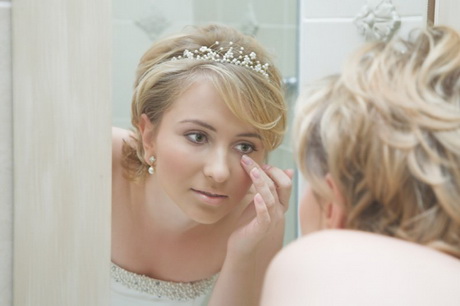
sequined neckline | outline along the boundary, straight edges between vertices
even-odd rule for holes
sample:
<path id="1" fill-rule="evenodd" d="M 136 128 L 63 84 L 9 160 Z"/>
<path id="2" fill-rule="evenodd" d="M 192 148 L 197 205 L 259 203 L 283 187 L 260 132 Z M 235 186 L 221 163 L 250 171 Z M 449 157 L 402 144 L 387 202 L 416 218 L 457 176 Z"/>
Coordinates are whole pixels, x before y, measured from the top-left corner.
<path id="1" fill-rule="evenodd" d="M 209 292 L 217 277 L 216 275 L 206 279 L 190 282 L 175 282 L 159 280 L 143 275 L 137 274 L 126 270 L 111 262 L 111 276 L 113 280 L 131 289 L 135 290 L 155 296 L 159 298 L 165 297 L 171 300 L 178 301 L 185 301 L 192 300 Z"/>

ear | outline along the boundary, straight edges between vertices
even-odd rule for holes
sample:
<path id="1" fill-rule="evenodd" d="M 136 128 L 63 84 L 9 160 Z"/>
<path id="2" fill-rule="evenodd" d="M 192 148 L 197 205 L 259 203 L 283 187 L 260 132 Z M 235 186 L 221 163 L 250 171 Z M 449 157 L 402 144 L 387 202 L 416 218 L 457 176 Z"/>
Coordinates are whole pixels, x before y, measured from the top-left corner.
<path id="1" fill-rule="evenodd" d="M 140 118 L 139 126 L 139 130 L 141 135 L 144 151 L 144 157 L 146 161 L 150 158 L 150 156 L 154 155 L 154 126 L 146 114 L 142 114 Z"/>
<path id="2" fill-rule="evenodd" d="M 346 219 L 347 215 L 344 198 L 342 193 L 332 176 L 328 173 L 325 178 L 328 185 L 331 190 L 332 195 L 332 199 L 327 202 L 325 209 L 325 214 L 326 228 L 331 229 L 340 229 L 345 227 Z"/>

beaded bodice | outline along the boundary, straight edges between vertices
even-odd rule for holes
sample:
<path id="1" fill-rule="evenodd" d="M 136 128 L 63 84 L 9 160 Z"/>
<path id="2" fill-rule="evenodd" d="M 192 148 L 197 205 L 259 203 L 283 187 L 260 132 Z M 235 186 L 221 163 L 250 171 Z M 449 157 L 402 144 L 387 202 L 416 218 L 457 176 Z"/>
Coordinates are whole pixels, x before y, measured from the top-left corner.
<path id="1" fill-rule="evenodd" d="M 183 301 L 192 300 L 209 292 L 213 285 L 218 275 L 206 279 L 190 282 L 175 282 L 158 280 L 144 275 L 140 275 L 126 270 L 113 263 L 111 265 L 111 275 L 112 279 L 128 288 L 136 290 L 162 299 L 162 297 L 177 301 Z"/>

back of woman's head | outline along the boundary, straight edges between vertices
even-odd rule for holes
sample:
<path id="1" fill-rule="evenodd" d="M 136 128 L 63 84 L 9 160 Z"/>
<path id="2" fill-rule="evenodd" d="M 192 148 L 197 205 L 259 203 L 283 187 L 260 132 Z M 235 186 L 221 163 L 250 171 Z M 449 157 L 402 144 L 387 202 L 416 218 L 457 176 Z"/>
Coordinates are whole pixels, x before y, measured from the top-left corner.
<path id="1" fill-rule="evenodd" d="M 460 35 L 448 27 L 434 27 L 425 30 L 413 31 L 407 40 L 395 39 L 387 43 L 380 42 L 367 45 L 355 53 L 345 67 L 341 75 L 328 77 L 309 86 L 300 100 L 295 126 L 298 162 L 303 173 L 318 197 L 330 197 L 324 178 L 328 172 L 336 180 L 344 196 L 348 214 L 347 227 L 396 237 L 430 246 L 454 255 L 460 258 Z"/>
<path id="2" fill-rule="evenodd" d="M 271 151 L 281 143 L 286 124 L 286 111 L 281 76 L 267 51 L 255 39 L 227 26 L 221 25 L 210 25 L 206 26 L 189 26 L 184 32 L 155 42 L 140 60 L 137 72 L 131 110 L 135 136 L 136 148 L 125 146 L 125 167 L 130 178 L 135 179 L 145 177 L 148 164 L 143 160 L 144 151 L 139 129 L 140 117 L 145 113 L 153 124 L 159 124 L 163 115 L 172 105 L 175 100 L 196 82 L 206 80 L 211 82 L 233 114 L 241 120 L 254 126 L 260 133 L 266 150 Z"/>

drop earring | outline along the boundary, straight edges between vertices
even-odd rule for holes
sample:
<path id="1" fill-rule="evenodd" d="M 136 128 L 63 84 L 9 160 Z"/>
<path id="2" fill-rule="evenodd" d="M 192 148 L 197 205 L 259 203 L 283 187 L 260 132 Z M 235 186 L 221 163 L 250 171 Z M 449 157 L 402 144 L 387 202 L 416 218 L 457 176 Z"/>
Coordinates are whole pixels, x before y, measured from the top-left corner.
<path id="1" fill-rule="evenodd" d="M 154 169 L 153 164 L 156 160 L 157 159 L 153 156 L 152 156 L 149 158 L 150 166 L 148 169 L 149 174 L 151 174 L 151 175 L 155 173 L 155 167 Z"/>

